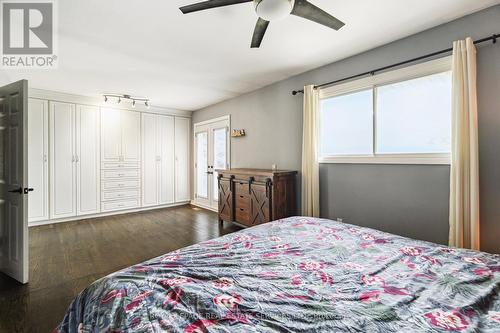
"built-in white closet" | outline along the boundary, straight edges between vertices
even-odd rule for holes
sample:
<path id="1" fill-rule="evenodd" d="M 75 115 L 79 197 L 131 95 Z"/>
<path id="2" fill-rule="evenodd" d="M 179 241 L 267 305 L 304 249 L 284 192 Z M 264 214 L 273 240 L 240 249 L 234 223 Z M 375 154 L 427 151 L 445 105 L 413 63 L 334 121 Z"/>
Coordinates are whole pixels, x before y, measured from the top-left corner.
<path id="1" fill-rule="evenodd" d="M 142 203 L 144 207 L 153 206 L 160 204 L 167 204 L 175 202 L 174 192 L 175 188 L 174 179 L 175 157 L 174 153 L 175 133 L 175 117 L 143 113 L 142 118 L 142 161 L 143 169 L 142 178 L 143 188 Z"/>
<path id="2" fill-rule="evenodd" d="M 100 162 L 100 137 L 99 133 L 100 113 L 99 107 L 89 106 L 77 105 L 76 110 L 76 164 L 77 168 L 76 172 L 77 178 L 77 215 L 95 214 L 100 212 L 100 170 L 99 166 Z"/>
<path id="3" fill-rule="evenodd" d="M 29 221 L 31 225 L 63 221 L 155 208 L 187 203 L 190 199 L 189 174 L 189 158 L 190 118 L 186 116 L 166 115 L 144 110 L 128 110 L 116 107 L 103 107 L 89 99 L 50 92 L 48 98 L 41 98 L 39 94 L 29 99 L 28 122 L 28 139 L 29 145 L 28 170 L 30 187 L 35 189 L 29 196 Z"/>
<path id="4" fill-rule="evenodd" d="M 49 146 L 48 121 L 49 121 L 48 101 L 37 99 L 29 99 L 28 112 L 28 158 L 30 166 L 28 169 L 28 177 L 30 186 L 37 189 L 37 191 L 30 192 L 29 196 L 28 215 L 29 220 L 34 222 L 48 220 L 49 218 L 49 166 L 48 162 Z"/>
<path id="5" fill-rule="evenodd" d="M 135 208 L 140 207 L 141 187 L 141 172 L 140 168 L 141 146 L 141 114 L 136 112 L 106 108 L 102 108 L 102 118 L 101 137 L 103 142 L 102 147 L 102 212 Z"/>
<path id="6" fill-rule="evenodd" d="M 190 123 L 190 119 L 176 117 L 175 120 L 175 199 L 177 202 L 182 201 L 189 201 L 190 199 L 189 167 Z"/>
<path id="7" fill-rule="evenodd" d="M 76 172 L 75 129 L 75 104 L 55 102 L 49 102 L 50 111 L 49 116 L 50 150 L 50 218 L 53 219 L 69 217 L 76 215 Z"/>
<path id="8" fill-rule="evenodd" d="M 99 107 L 77 105 L 69 103 L 50 102 L 49 122 L 50 144 L 50 218 L 55 219 L 99 213 L 100 208 L 99 151 Z"/>

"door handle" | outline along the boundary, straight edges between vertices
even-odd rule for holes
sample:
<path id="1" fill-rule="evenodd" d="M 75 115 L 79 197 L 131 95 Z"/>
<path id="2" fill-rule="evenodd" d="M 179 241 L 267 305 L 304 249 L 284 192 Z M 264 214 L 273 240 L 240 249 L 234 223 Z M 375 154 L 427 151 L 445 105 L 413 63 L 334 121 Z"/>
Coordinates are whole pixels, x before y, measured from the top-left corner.
<path id="1" fill-rule="evenodd" d="M 34 191 L 34 189 L 32 188 L 24 188 L 20 187 L 20 188 L 13 190 L 7 191 L 10 193 L 27 194 L 30 192 Z"/>

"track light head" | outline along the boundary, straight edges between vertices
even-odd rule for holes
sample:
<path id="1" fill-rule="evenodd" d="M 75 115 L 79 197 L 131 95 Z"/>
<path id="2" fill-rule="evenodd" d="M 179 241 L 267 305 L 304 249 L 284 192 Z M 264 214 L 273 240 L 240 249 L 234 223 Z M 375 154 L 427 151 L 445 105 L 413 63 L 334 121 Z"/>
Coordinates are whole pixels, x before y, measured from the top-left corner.
<path id="1" fill-rule="evenodd" d="M 104 96 L 104 102 L 107 103 L 108 101 L 108 97 L 106 96 Z"/>
<path id="2" fill-rule="evenodd" d="M 136 104 L 136 100 L 133 100 L 132 103 L 132 107 L 135 108 Z"/>
<path id="3" fill-rule="evenodd" d="M 119 96 L 117 102 L 118 104 L 121 103 L 121 99 Z"/>
<path id="4" fill-rule="evenodd" d="M 149 101 L 145 101 L 145 105 L 148 110 L 150 108 Z"/>

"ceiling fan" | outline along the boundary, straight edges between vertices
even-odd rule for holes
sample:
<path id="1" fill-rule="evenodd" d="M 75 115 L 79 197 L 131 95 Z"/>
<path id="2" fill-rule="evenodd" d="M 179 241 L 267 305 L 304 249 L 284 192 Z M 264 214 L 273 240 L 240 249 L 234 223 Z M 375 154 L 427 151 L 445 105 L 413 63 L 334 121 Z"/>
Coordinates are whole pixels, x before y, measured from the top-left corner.
<path id="1" fill-rule="evenodd" d="M 270 22 L 276 20 L 284 18 L 291 14 L 297 16 L 307 19 L 331 28 L 337 31 L 345 25 L 343 22 L 306 0 L 209 0 L 181 7 L 180 10 L 185 14 L 220 7 L 238 4 L 242 3 L 253 2 L 255 10 L 259 18 L 256 24 L 251 44 L 251 48 L 259 48 Z"/>

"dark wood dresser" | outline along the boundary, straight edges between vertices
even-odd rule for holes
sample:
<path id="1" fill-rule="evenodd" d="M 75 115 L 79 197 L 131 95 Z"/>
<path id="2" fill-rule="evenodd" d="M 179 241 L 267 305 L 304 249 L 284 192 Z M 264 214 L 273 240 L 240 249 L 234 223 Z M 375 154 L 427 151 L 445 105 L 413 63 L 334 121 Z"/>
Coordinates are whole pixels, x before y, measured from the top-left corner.
<path id="1" fill-rule="evenodd" d="M 218 174 L 219 200 L 219 223 L 221 224 L 225 221 L 230 222 L 234 222 L 245 227 L 253 226 L 296 215 L 296 171 L 262 170 L 264 169 L 231 169 L 229 170 L 216 170 Z"/>

